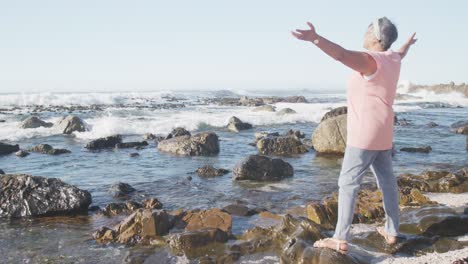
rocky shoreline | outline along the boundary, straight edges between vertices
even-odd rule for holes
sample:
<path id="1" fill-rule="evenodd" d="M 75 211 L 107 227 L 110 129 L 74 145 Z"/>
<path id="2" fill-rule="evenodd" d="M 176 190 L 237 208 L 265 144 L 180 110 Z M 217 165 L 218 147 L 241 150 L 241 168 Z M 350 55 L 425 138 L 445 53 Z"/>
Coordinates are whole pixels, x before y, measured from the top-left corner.
<path id="1" fill-rule="evenodd" d="M 418 174 L 399 174 L 402 232 L 406 234 L 395 246 L 386 247 L 381 238 L 373 231 L 362 234 L 351 241 L 358 247 L 346 256 L 332 250 L 312 248 L 312 243 L 318 239 L 329 236 L 336 221 L 337 200 L 335 192 L 319 201 L 314 201 L 280 212 L 270 212 L 264 208 L 235 202 L 223 208 L 185 209 L 169 210 L 155 196 L 144 199 L 137 195 L 138 189 L 124 183 L 115 183 L 109 192 L 118 202 L 109 203 L 102 208 L 91 206 L 92 199 L 90 193 L 57 179 L 21 174 L 8 174 L 0 176 L 0 217 L 13 218 L 56 216 L 98 215 L 116 224 L 103 226 L 88 235 L 100 246 L 115 246 L 167 248 L 176 254 L 182 254 L 201 263 L 235 263 L 243 256 L 265 252 L 277 255 L 281 263 L 369 263 L 374 260 L 366 251 L 403 256 L 417 256 L 433 252 L 441 253 L 468 247 L 467 241 L 459 241 L 455 238 L 468 233 L 468 211 L 466 202 L 450 207 L 432 199 L 424 193 L 462 194 L 468 192 L 468 167 L 457 170 L 422 171 Z M 295 176 L 294 167 L 284 159 L 291 157 L 299 158 L 309 151 L 338 158 L 343 155 L 346 144 L 346 107 L 339 107 L 325 114 L 315 130 L 308 138 L 299 130 L 258 132 L 252 140 L 257 153 L 233 162 L 230 168 L 216 168 L 207 165 L 195 170 L 199 176 L 209 178 L 220 177 L 232 171 L 232 181 L 247 182 L 280 182 Z M 179 126 L 167 135 L 144 134 L 144 141 L 134 141 L 124 142 L 125 137 L 117 135 L 92 140 L 83 145 L 83 149 L 97 155 L 106 150 L 130 148 L 136 151 L 150 147 L 174 158 L 221 155 L 220 138 L 217 133 L 210 131 L 193 134 Z M 354 223 L 381 224 L 383 220 L 382 196 L 375 185 L 366 185 L 360 192 L 356 208 Z M 56 124 L 48 123 L 34 116 L 23 121 L 21 129 L 55 126 L 68 135 L 89 129 L 85 121 L 76 115 L 65 116 Z M 70 150 L 57 148 L 45 143 L 27 149 L 17 145 L 0 143 L 0 155 L 14 155 L 26 157 L 30 151 L 36 154 L 69 155 Z M 305 98 L 299 97 L 277 98 L 243 98 L 213 100 L 217 104 L 255 107 L 264 106 L 278 102 L 305 103 Z M 256 226 L 245 230 L 242 235 L 234 234 L 232 230 L 239 216 L 251 219 L 270 219 L 272 223 L 269 227 Z M 227 131 L 238 133 L 248 132 L 253 126 L 233 116 L 225 127 Z M 461 120 L 452 125 L 450 133 L 468 135 L 468 121 Z M 430 146 L 408 146 L 404 151 L 430 153 Z M 411 125 L 396 118 L 395 126 Z M 277 111 L 273 108 L 264 107 L 255 111 Z"/>

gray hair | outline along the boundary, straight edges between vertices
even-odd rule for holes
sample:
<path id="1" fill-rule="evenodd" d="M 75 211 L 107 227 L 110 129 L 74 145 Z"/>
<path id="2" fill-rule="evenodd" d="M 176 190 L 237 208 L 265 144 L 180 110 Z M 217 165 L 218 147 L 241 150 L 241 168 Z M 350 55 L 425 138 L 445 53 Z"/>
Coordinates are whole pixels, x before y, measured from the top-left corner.
<path id="1" fill-rule="evenodd" d="M 398 32 L 396 26 L 386 17 L 382 17 L 377 20 L 378 22 L 380 34 L 381 38 L 379 42 L 384 50 L 388 50 L 393 43 L 397 40 L 398 36 Z"/>

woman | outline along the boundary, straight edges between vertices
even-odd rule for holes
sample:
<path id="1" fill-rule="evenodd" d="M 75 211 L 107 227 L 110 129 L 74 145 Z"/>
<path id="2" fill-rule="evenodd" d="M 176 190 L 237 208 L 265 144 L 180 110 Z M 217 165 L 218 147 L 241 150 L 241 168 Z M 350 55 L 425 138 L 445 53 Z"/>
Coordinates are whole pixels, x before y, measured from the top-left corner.
<path id="1" fill-rule="evenodd" d="M 396 93 L 397 83 L 399 78 L 401 61 L 405 56 L 410 48 L 416 41 L 414 33 L 404 45 L 396 52 L 389 49 L 398 36 L 397 29 L 387 17 L 381 17 L 370 24 L 364 38 L 364 47 L 366 51 L 350 51 L 317 34 L 313 25 L 308 21 L 309 30 L 297 30 L 291 34 L 298 39 L 311 42 L 331 57 L 347 66 L 353 70 L 347 84 L 347 138 L 346 147 L 338 183 L 339 187 L 338 208 L 338 219 L 333 237 L 320 240 L 314 243 L 314 247 L 324 247 L 331 248 L 343 253 L 347 253 L 350 227 L 353 220 L 355 201 L 365 171 L 370 167 L 383 194 L 383 205 L 386 215 L 386 221 L 385 226 L 376 229 L 383 236 L 388 244 L 394 244 L 397 240 L 399 223 L 398 190 L 396 179 L 393 173 L 392 164 L 392 152 L 394 115 L 392 107 Z"/>

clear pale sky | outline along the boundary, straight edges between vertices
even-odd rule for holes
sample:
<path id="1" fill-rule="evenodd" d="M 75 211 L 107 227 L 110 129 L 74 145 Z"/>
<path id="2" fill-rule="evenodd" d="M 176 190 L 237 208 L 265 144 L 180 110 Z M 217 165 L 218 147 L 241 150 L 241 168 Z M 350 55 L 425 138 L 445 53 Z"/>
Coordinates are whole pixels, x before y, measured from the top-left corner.
<path id="1" fill-rule="evenodd" d="M 399 38 L 392 48 L 397 50 L 413 31 L 417 32 L 418 41 L 404 61 L 400 79 L 425 84 L 448 82 L 468 82 L 468 1 L 461 0 L 447 1 L 323 1 L 245 0 L 227 1 L 213 0 L 159 1 L 84 0 L 76 1 L 0 0 L 0 92 L 85 91 L 102 91 L 224 89 L 258 90 L 263 89 L 300 89 L 345 90 L 345 82 L 350 70 L 328 57 L 310 43 L 301 42 L 290 35 L 290 30 L 306 27 L 305 22 L 311 20 L 319 34 L 349 49 L 362 50 L 362 39 L 367 26 L 377 17 L 388 16 L 399 28 Z"/>

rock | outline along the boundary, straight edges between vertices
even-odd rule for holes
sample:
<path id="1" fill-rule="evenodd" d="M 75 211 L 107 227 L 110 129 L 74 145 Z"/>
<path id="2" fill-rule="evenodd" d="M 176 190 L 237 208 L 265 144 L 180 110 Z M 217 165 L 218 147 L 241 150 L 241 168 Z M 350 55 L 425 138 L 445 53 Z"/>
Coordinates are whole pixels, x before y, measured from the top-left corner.
<path id="1" fill-rule="evenodd" d="M 208 228 L 216 228 L 221 230 L 229 234 L 231 233 L 232 225 L 232 219 L 231 215 L 217 208 L 205 210 L 197 210 L 189 211 L 183 216 L 182 221 L 186 223 L 185 230 L 188 231 L 193 231 Z"/>
<path id="2" fill-rule="evenodd" d="M 110 136 L 102 138 L 97 139 L 92 141 L 88 143 L 85 147 L 86 148 L 90 150 L 96 150 L 108 148 L 114 148 L 116 144 L 121 143 L 122 141 L 122 137 L 119 135 L 113 135 L 115 136 Z"/>
<path id="3" fill-rule="evenodd" d="M 64 134 L 71 134 L 76 131 L 77 132 L 83 132 L 87 130 L 87 126 L 85 122 L 80 118 L 78 116 L 72 115 L 68 115 L 59 121 L 56 125 L 60 131 Z"/>
<path id="4" fill-rule="evenodd" d="M 29 150 L 29 151 L 34 152 L 45 154 L 53 155 L 57 155 L 71 153 L 71 151 L 64 149 L 56 149 L 51 146 L 47 144 L 40 144 L 30 149 Z"/>
<path id="5" fill-rule="evenodd" d="M 113 195 L 114 198 L 128 198 L 128 195 L 136 191 L 132 186 L 126 183 L 120 182 L 119 182 L 112 184 L 109 190 Z"/>
<path id="6" fill-rule="evenodd" d="M 180 155 L 189 156 L 212 155 L 219 153 L 219 142 L 218 137 L 215 133 L 211 132 L 204 132 L 191 136 L 186 135 L 176 137 L 159 142 L 158 146 L 158 150 L 162 152 L 166 152 L 175 154 Z"/>
<path id="7" fill-rule="evenodd" d="M 115 144 L 115 148 L 131 148 L 147 146 L 148 144 L 148 142 L 147 141 L 144 141 L 140 142 L 127 142 L 119 143 Z"/>
<path id="8" fill-rule="evenodd" d="M 0 119 L 0 123 L 5 123 L 6 121 L 7 120 Z"/>
<path id="9" fill-rule="evenodd" d="M 226 174 L 230 172 L 229 171 L 224 169 L 218 169 L 208 165 L 207 165 L 197 169 L 196 172 L 199 176 L 206 177 L 212 177 L 221 176 Z"/>
<path id="10" fill-rule="evenodd" d="M 411 125 L 411 122 L 408 120 L 404 118 L 400 119 L 399 119 L 395 121 L 396 126 L 397 125 L 404 126 Z"/>
<path id="11" fill-rule="evenodd" d="M 294 130 L 291 129 L 287 131 L 283 134 L 286 136 L 292 136 L 298 138 L 296 139 L 301 139 L 305 138 L 305 134 L 303 133 L 299 130 L 294 131 Z"/>
<path id="12" fill-rule="evenodd" d="M 267 137 L 272 137 L 279 136 L 281 135 L 277 132 L 269 133 L 271 132 L 266 132 L 262 131 L 264 132 L 256 132 L 255 135 L 255 140 L 256 142 L 262 138 Z"/>
<path id="13" fill-rule="evenodd" d="M 400 149 L 400 151 L 411 152 L 413 152 L 428 153 L 432 151 L 432 148 L 429 146 L 425 146 L 421 147 L 404 147 Z"/>
<path id="14" fill-rule="evenodd" d="M 277 114 L 280 115 L 284 115 L 294 114 L 298 113 L 294 110 L 290 108 L 284 108 L 280 110 Z"/>
<path id="15" fill-rule="evenodd" d="M 147 199 L 142 202 L 144 208 L 151 209 L 161 209 L 163 205 L 158 199 L 154 198 L 149 198 L 151 199 Z"/>
<path id="16" fill-rule="evenodd" d="M 272 159 L 265 156 L 257 155 L 251 155 L 246 158 L 238 162 L 233 171 L 234 180 L 244 180 L 267 181 L 276 181 L 281 180 L 288 177 L 292 177 L 294 173 L 293 167 L 288 163 L 280 159 Z"/>
<path id="17" fill-rule="evenodd" d="M 281 137 L 265 137 L 260 139 L 256 144 L 257 148 L 261 154 L 266 155 L 285 155 L 283 156 L 302 154 L 308 152 L 307 148 L 300 140 L 295 137 L 289 136 L 283 136 Z"/>
<path id="18" fill-rule="evenodd" d="M 346 146 L 347 128 L 347 114 L 343 114 L 335 117 L 330 117 L 320 123 L 313 133 L 312 138 L 312 143 L 313 147 L 318 153 L 337 154 L 344 154 Z"/>
<path id="19" fill-rule="evenodd" d="M 138 153 L 130 153 L 130 155 L 129 153 L 130 157 L 137 157 L 141 155 Z"/>
<path id="20" fill-rule="evenodd" d="M 12 145 L 0 142 L 0 155 L 5 155 L 13 153 L 19 151 L 19 146 L 18 144 L 14 145 Z"/>
<path id="21" fill-rule="evenodd" d="M 168 139 L 181 136 L 191 136 L 191 133 L 185 129 L 181 127 L 178 127 L 174 129 L 166 136 L 165 140 L 166 139 Z"/>
<path id="22" fill-rule="evenodd" d="M 248 123 L 243 122 L 238 118 L 234 116 L 230 118 L 227 128 L 231 131 L 236 132 L 240 132 L 241 130 L 245 130 L 253 128 L 252 127 L 252 125 Z"/>
<path id="23" fill-rule="evenodd" d="M 450 126 L 450 130 L 455 133 L 460 134 L 468 135 L 468 121 L 459 121 L 454 123 Z"/>
<path id="24" fill-rule="evenodd" d="M 0 169 L 0 175 L 4 175 L 6 173 L 4 171 Z"/>
<path id="25" fill-rule="evenodd" d="M 248 216 L 253 215 L 257 212 L 253 210 L 250 210 L 247 206 L 239 204 L 231 204 L 225 207 L 222 209 L 232 215 L 244 216 Z"/>
<path id="26" fill-rule="evenodd" d="M 274 112 L 276 111 L 276 107 L 271 105 L 261 105 L 263 106 L 259 106 L 251 110 L 254 112 Z"/>
<path id="27" fill-rule="evenodd" d="M 123 214 L 130 214 L 134 212 L 134 211 L 143 207 L 142 205 L 136 202 L 132 201 L 128 201 L 124 203 L 111 203 L 107 204 L 105 208 L 103 209 L 102 213 L 107 216 L 110 217 Z"/>
<path id="28" fill-rule="evenodd" d="M 143 135 L 143 139 L 146 140 L 152 140 L 157 138 L 156 135 L 155 135 L 151 133 L 146 133 Z"/>
<path id="29" fill-rule="evenodd" d="M 401 174 L 398 178 L 398 186 L 408 186 L 412 188 L 415 188 L 423 192 L 444 192 L 459 193 L 468 192 L 468 166 L 457 171 L 452 172 L 444 170 L 438 171 L 423 171 L 420 175 L 416 175 L 408 173 Z"/>
<path id="30" fill-rule="evenodd" d="M 48 128 L 53 126 L 53 124 L 49 122 L 46 122 L 42 120 L 35 116 L 31 116 L 26 119 L 20 124 L 20 128 L 25 129 L 33 128 L 44 127 Z"/>
<path id="31" fill-rule="evenodd" d="M 371 188 L 364 188 L 359 191 L 354 213 L 353 223 L 372 223 L 381 219 L 386 215 L 382 203 L 382 194 L 380 190 L 376 190 L 375 186 Z M 327 229 L 334 229 L 337 220 L 338 200 L 338 194 L 334 192 L 331 196 L 327 197 L 321 202 L 311 202 L 307 204 L 306 209 L 307 217 L 316 223 Z M 436 203 L 423 196 L 419 190 L 408 187 L 400 188 L 400 200 L 399 202 L 401 206 L 417 206 L 434 204 Z"/>
<path id="32" fill-rule="evenodd" d="M 56 178 L 49 178 L 20 174 L 8 174 L 0 177 L 0 213 L 0 217 L 21 217 L 34 216 L 57 215 L 86 212 L 92 201 L 90 193 L 68 184 Z"/>
<path id="33" fill-rule="evenodd" d="M 322 118 L 321 121 L 322 122 L 329 118 L 347 114 L 347 106 L 341 106 L 343 107 L 338 107 L 331 110 L 326 113 L 325 114 Z"/>
<path id="34" fill-rule="evenodd" d="M 142 209 L 138 209 L 112 229 L 105 227 L 99 229 L 93 234 L 93 238 L 99 243 L 104 243 L 115 242 L 125 244 L 134 244 L 138 243 L 149 244 L 149 240 L 158 236 L 165 235 L 171 227 L 171 223 L 169 215 L 164 210 Z"/>
<path id="35" fill-rule="evenodd" d="M 195 231 L 188 231 L 181 233 L 177 233 L 170 236 L 166 241 L 173 250 L 180 250 L 189 253 L 200 248 L 202 248 L 214 243 L 223 243 L 228 242 L 229 236 L 226 232 L 221 230 L 217 228 L 208 228 Z"/>
<path id="36" fill-rule="evenodd" d="M 427 123 L 426 125 L 429 127 L 433 127 L 440 126 L 436 123 L 431 121 L 432 122 Z"/>
<path id="37" fill-rule="evenodd" d="M 20 150 L 16 152 L 15 155 L 19 157 L 25 157 L 29 155 L 30 153 L 24 150 Z"/>

